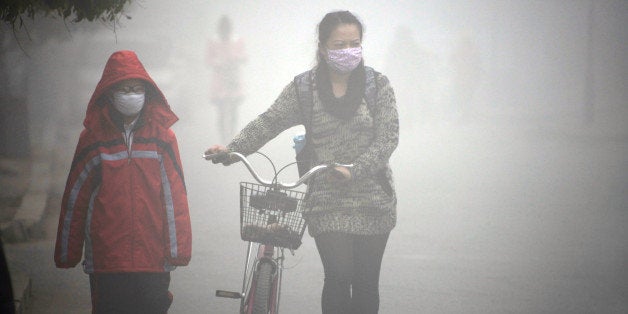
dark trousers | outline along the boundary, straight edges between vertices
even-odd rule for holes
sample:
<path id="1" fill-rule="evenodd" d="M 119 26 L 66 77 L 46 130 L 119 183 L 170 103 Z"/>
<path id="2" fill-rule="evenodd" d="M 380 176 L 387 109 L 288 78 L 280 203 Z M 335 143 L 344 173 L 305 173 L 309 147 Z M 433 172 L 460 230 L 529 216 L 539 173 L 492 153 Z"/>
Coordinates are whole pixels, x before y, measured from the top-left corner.
<path id="1" fill-rule="evenodd" d="M 8 267 L 8 263 L 5 255 L 0 233 L 0 313 L 14 314 L 16 310 L 14 301 L 15 302 L 13 294 L 12 284 Z"/>
<path id="2" fill-rule="evenodd" d="M 133 314 L 141 313 L 152 314 L 166 314 L 172 302 L 172 295 L 168 290 L 170 282 L 170 272 L 162 273 L 104 273 L 90 274 L 90 282 L 93 314 L 120 314 L 124 313 Z"/>
<path id="3" fill-rule="evenodd" d="M 389 234 L 375 235 L 355 235 L 340 233 L 324 233 L 316 237 L 315 241 L 323 264 L 325 276 L 321 304 L 323 314 L 347 314 L 351 313 L 360 314 L 377 313 L 379 308 L 379 278 L 382 260 Z"/>

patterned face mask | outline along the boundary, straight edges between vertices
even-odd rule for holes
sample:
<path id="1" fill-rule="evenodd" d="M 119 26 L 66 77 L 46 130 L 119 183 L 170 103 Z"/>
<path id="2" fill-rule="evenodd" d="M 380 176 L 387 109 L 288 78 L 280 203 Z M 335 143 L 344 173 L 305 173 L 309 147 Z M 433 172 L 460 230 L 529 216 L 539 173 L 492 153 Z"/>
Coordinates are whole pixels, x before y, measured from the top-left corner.
<path id="1" fill-rule="evenodd" d="M 350 48 L 333 50 L 327 49 L 326 59 L 328 66 L 337 72 L 341 74 L 345 74 L 349 73 L 355 69 L 360 63 L 362 59 L 362 47 L 357 47 L 353 48 Z"/>

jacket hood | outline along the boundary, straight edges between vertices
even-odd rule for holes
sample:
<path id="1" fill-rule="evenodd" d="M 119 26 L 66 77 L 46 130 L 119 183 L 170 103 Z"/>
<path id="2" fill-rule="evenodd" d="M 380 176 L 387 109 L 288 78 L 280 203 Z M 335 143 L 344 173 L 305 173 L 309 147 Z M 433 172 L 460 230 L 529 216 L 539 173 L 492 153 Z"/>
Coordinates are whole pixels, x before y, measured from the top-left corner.
<path id="1" fill-rule="evenodd" d="M 147 83 L 146 94 L 146 101 L 142 114 L 145 120 L 149 121 L 153 120 L 167 128 L 176 122 L 178 118 L 171 109 L 165 97 L 154 81 L 149 75 L 140 61 L 135 52 L 127 50 L 114 52 L 107 61 L 102 76 L 93 93 L 88 105 L 86 116 L 83 123 L 86 128 L 91 129 L 95 127 L 105 119 L 110 121 L 108 113 L 109 100 L 105 93 L 118 82 L 128 79 L 141 79 Z"/>

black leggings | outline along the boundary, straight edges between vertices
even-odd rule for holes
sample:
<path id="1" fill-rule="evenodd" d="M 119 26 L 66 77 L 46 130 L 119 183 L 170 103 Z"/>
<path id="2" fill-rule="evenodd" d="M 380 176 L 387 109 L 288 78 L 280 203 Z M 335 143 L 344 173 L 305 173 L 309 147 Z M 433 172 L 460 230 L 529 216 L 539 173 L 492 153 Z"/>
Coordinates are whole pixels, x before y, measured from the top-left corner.
<path id="1" fill-rule="evenodd" d="M 323 314 L 340 314 L 357 313 L 362 314 L 377 313 L 379 308 L 379 276 L 383 255 L 389 234 L 375 235 L 356 235 L 341 233 L 324 233 L 314 238 L 323 264 L 325 276 L 321 304 Z"/>

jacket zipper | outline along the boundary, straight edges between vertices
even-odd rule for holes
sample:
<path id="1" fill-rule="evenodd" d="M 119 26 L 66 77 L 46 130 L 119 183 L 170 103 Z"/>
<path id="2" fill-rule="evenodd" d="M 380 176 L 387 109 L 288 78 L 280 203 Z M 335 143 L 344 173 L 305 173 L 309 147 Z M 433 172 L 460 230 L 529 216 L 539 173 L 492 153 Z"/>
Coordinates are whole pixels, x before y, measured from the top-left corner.
<path id="1" fill-rule="evenodd" d="M 131 197 L 131 248 L 130 254 L 131 256 L 131 264 L 134 265 L 134 251 L 135 225 L 135 221 L 134 196 L 133 189 L 134 183 L 132 171 L 129 171 L 129 177 Z M 133 134 L 134 132 L 132 128 L 127 134 L 125 129 L 124 136 L 125 141 L 127 148 L 127 167 L 132 167 L 130 166 L 132 155 L 132 150 Z"/>
<path id="2" fill-rule="evenodd" d="M 127 146 L 127 164 L 130 164 L 131 160 L 132 145 L 133 137 L 133 130 L 130 130 L 127 135 L 126 129 L 124 133 L 124 138 L 126 146 Z"/>

